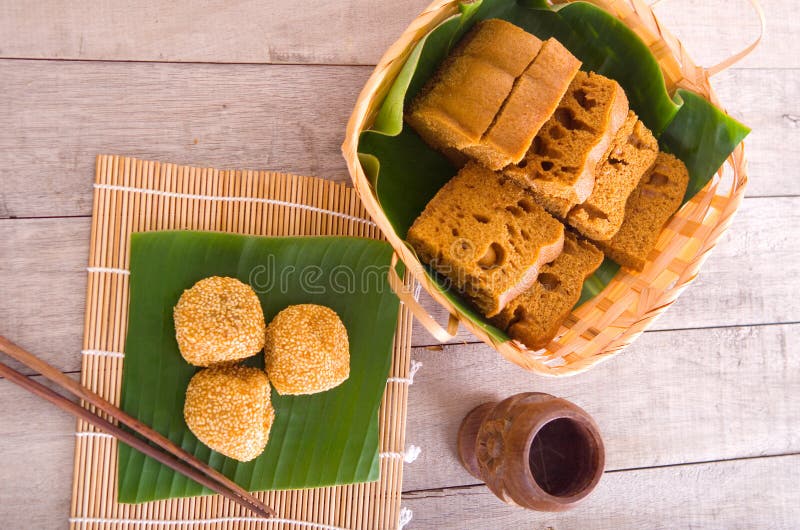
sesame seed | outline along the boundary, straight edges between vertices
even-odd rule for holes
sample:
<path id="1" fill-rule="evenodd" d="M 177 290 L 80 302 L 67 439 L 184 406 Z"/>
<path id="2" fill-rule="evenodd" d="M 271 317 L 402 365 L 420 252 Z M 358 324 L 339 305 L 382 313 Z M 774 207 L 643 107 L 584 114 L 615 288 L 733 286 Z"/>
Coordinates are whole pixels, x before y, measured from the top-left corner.
<path id="1" fill-rule="evenodd" d="M 265 322 L 259 299 L 250 286 L 234 278 L 220 277 L 209 277 L 198 282 L 189 289 L 184 291 L 174 309 L 176 337 L 181 354 L 188 363 L 198 366 L 208 366 L 221 362 L 239 360 L 256 354 L 264 347 Z"/>
<path id="2" fill-rule="evenodd" d="M 252 460 L 262 453 L 267 444 L 275 413 L 270 400 L 270 385 L 266 375 L 261 369 L 227 364 L 204 369 L 194 375 L 187 388 L 184 409 L 184 416 L 187 426 L 198 439 L 214 451 L 243 462 Z"/>
<path id="3" fill-rule="evenodd" d="M 337 314 L 328 307 L 312 304 L 302 304 L 287 307 L 274 318 L 267 329 L 265 348 L 265 367 L 271 383 L 281 395 L 311 394 L 328 390 L 339 385 L 349 377 L 350 366 L 349 342 L 346 328 Z"/>

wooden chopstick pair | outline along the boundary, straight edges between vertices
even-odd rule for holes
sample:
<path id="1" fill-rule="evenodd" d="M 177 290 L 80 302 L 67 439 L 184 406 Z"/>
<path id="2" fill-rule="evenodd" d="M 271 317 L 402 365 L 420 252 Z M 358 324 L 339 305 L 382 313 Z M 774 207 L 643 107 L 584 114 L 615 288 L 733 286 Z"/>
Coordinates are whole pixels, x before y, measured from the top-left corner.
<path id="1" fill-rule="evenodd" d="M 62 389 L 91 405 L 111 418 L 139 434 L 128 431 L 14 369 L 0 362 L 0 375 L 73 415 L 90 423 L 101 430 L 204 486 L 239 504 L 262 517 L 274 517 L 276 512 L 227 477 L 196 458 L 148 426 L 137 420 L 44 361 L 0 335 L 0 351 L 44 376 Z"/>

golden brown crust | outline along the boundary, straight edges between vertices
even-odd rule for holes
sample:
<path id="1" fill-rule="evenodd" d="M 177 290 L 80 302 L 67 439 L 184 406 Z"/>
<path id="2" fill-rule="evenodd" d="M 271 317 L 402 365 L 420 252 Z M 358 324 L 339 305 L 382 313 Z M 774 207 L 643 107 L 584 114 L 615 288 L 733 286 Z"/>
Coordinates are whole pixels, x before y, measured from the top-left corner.
<path id="1" fill-rule="evenodd" d="M 534 137 L 553 113 L 564 95 L 581 64 L 562 44 L 551 38 L 544 42 L 536 58 L 516 81 L 509 95 L 489 128 L 484 134 L 479 144 L 464 148 L 464 152 L 490 169 L 499 170 L 510 164 L 519 162 L 530 147 Z"/>
<path id="2" fill-rule="evenodd" d="M 350 367 L 349 341 L 347 331 L 339 316 L 331 308 L 313 304 L 301 304 L 287 307 L 276 316 L 267 328 L 265 352 L 265 368 L 272 384 L 281 395 L 311 394 L 328 390 L 339 385 L 349 377 Z"/>
<path id="3" fill-rule="evenodd" d="M 201 370 L 193 376 L 187 388 L 184 409 L 184 416 L 187 426 L 199 440 L 213 450 L 231 458 L 244 462 L 254 459 L 263 452 L 268 440 L 275 413 L 270 400 L 270 385 L 266 375 L 261 369 L 228 364 Z"/>
<path id="4" fill-rule="evenodd" d="M 452 282 L 454 286 L 488 316 L 494 316 L 510 300 L 533 282 L 540 267 L 555 258 L 562 251 L 564 227 L 531 200 L 527 192 L 501 175 L 472 162 L 468 164 L 437 193 L 411 227 L 407 239 L 422 261 L 429 264 Z"/>
<path id="5" fill-rule="evenodd" d="M 479 22 L 451 53 L 412 102 L 405 117 L 406 121 L 429 145 L 439 150 L 455 149 L 460 150 L 468 146 L 477 145 L 511 91 L 515 80 L 536 56 L 541 46 L 540 40 L 514 25 L 501 20 L 491 19 Z"/>
<path id="6" fill-rule="evenodd" d="M 437 83 L 425 93 L 423 97 L 415 99 L 407 116 L 406 120 L 427 143 L 437 149 L 451 148 L 460 149 L 479 142 L 481 137 L 490 124 L 512 87 L 514 79 L 509 73 L 482 59 L 467 55 L 448 60 L 446 69 L 435 77 Z"/>
<path id="7" fill-rule="evenodd" d="M 218 363 L 238 360 L 255 355 L 263 348 L 265 325 L 262 309 L 257 295 L 250 286 L 234 278 L 220 277 L 210 277 L 199 281 L 189 289 L 184 291 L 174 309 L 174 317 L 176 336 L 181 354 L 188 363 L 198 366 L 208 366 Z"/>
<path id="8" fill-rule="evenodd" d="M 477 23 L 467 36 L 461 41 L 452 53 L 456 55 L 468 55 L 483 58 L 515 77 L 519 77 L 534 59 L 542 46 L 541 40 L 512 23 L 499 19 L 487 19 Z"/>

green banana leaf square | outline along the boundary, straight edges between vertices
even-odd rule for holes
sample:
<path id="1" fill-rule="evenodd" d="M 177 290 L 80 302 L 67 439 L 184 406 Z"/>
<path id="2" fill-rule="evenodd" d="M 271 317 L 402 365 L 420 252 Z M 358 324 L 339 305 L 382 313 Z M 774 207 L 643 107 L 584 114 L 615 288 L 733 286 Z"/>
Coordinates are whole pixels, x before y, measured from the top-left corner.
<path id="1" fill-rule="evenodd" d="M 388 286 L 387 274 L 393 249 L 386 242 L 352 237 L 260 237 L 215 233 L 176 231 L 133 234 L 131 239 L 129 320 L 123 371 L 121 407 L 248 490 L 297 489 L 373 481 L 379 479 L 379 409 L 391 365 L 393 340 L 400 302 Z M 336 311 L 346 326 L 350 340 L 351 368 L 349 380 L 329 391 L 308 396 L 280 396 L 273 389 L 272 402 L 277 414 L 265 452 L 253 461 L 241 463 L 208 449 L 191 433 L 184 422 L 183 409 L 186 386 L 198 368 L 187 364 L 178 351 L 173 322 L 173 308 L 183 291 L 201 279 L 213 275 L 234 277 L 250 284 L 259 295 L 267 322 L 289 304 L 310 303 L 325 305 Z M 121 443 L 118 454 L 118 502 L 133 503 L 213 493 L 205 488 Z M 263 354 L 247 361 L 263 367 Z"/>

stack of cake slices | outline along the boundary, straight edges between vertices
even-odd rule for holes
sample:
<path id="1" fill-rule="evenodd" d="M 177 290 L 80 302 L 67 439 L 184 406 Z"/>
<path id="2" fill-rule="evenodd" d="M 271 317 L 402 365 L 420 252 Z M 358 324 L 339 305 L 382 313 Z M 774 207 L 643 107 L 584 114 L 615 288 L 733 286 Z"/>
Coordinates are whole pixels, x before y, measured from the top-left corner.
<path id="1" fill-rule="evenodd" d="M 461 169 L 432 199 L 410 229 L 406 238 L 419 256 L 497 325 L 531 350 L 547 347 L 579 298 L 584 280 L 600 266 L 605 255 L 630 270 L 641 271 L 664 225 L 681 204 L 690 177 L 681 160 L 660 151 L 655 137 L 631 110 L 625 92 L 618 83 L 597 73 L 580 71 L 581 62 L 555 39 L 543 41 L 508 22 L 495 19 L 481 21 L 462 39 L 409 106 L 404 119 L 432 147 L 440 151 Z"/>

